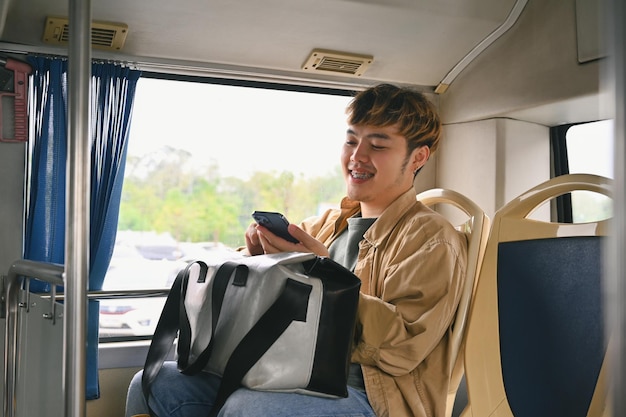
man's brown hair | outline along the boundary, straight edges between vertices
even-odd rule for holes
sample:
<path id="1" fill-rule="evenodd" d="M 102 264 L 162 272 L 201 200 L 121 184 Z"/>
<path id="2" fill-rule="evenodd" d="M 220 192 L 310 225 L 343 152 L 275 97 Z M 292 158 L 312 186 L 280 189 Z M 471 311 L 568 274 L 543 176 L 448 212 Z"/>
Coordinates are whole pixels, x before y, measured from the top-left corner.
<path id="1" fill-rule="evenodd" d="M 400 134 L 406 137 L 409 154 L 415 149 L 425 145 L 430 148 L 431 153 L 435 152 L 439 144 L 441 133 L 441 121 L 433 104 L 420 92 L 404 87 L 399 87 L 388 84 L 382 84 L 367 89 L 357 94 L 347 107 L 348 121 L 350 125 L 367 125 L 385 127 L 397 124 Z"/>

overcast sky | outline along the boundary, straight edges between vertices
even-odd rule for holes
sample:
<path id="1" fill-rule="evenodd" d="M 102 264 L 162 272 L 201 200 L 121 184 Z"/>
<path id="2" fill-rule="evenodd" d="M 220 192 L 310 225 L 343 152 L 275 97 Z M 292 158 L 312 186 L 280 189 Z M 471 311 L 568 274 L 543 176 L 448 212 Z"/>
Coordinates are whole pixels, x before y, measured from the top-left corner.
<path id="1" fill-rule="evenodd" d="M 156 150 L 166 145 L 191 151 L 197 164 L 209 163 L 211 159 L 218 162 L 221 175 L 248 178 L 253 171 L 286 170 L 307 176 L 324 174 L 339 165 L 339 151 L 344 139 L 347 126 L 345 108 L 351 98 L 324 95 L 274 91 L 248 88 L 158 80 L 143 78 L 138 82 L 129 145 L 129 154 L 135 155 Z"/>

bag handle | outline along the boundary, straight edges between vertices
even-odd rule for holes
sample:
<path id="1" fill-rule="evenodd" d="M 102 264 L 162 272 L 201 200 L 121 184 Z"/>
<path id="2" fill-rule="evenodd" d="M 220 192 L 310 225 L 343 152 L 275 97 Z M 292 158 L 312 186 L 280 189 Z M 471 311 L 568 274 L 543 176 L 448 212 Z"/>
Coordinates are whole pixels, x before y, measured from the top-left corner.
<path id="1" fill-rule="evenodd" d="M 211 309 L 211 337 L 207 346 L 203 349 L 194 362 L 190 363 L 188 362 L 190 350 L 191 334 L 191 328 L 186 310 L 183 302 L 179 303 L 180 329 L 178 348 L 178 366 L 181 372 L 187 375 L 193 375 L 203 370 L 208 362 L 213 348 L 213 335 L 216 330 L 226 290 L 231 277 L 234 271 L 235 275 L 234 282 L 246 282 L 249 270 L 246 265 L 228 261 L 220 266 L 213 279 L 212 286 Z M 186 285 L 181 294 L 181 300 L 185 299 L 187 288 Z"/>
<path id="2" fill-rule="evenodd" d="M 246 374 L 282 334 L 293 321 L 306 321 L 309 297 L 313 286 L 288 278 L 282 291 L 275 301 L 243 338 L 233 351 L 225 367 L 214 405 L 209 417 L 216 416 L 230 395 L 241 386 L 241 382 Z"/>

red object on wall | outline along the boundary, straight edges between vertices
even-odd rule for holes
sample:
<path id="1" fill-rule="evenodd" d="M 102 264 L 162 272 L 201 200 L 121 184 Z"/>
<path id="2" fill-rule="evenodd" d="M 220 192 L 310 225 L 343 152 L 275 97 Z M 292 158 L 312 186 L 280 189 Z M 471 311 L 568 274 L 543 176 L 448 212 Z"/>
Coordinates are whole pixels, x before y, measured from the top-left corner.
<path id="1" fill-rule="evenodd" d="M 7 84 L 0 91 L 0 142 L 26 142 L 28 139 L 28 76 L 32 72 L 32 68 L 27 63 L 9 58 L 0 60 L 9 76 Z"/>

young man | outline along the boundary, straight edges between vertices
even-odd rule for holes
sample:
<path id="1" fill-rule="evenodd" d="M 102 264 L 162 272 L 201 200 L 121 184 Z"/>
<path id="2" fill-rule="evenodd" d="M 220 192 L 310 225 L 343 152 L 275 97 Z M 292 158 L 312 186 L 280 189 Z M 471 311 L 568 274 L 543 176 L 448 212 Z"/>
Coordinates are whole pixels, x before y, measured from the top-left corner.
<path id="1" fill-rule="evenodd" d="M 441 127 L 439 119 L 431 103 L 421 93 L 389 85 L 379 85 L 359 93 L 348 107 L 348 130 L 341 157 L 347 192 L 340 209 L 330 210 L 321 216 L 306 220 L 300 226 L 290 225 L 288 230 L 300 243 L 295 244 L 275 236 L 264 227 L 253 224 L 246 231 L 246 244 L 249 255 L 290 251 L 312 252 L 322 256 L 329 256 L 355 272 L 362 282 L 358 311 L 357 342 L 353 349 L 348 398 L 333 399 L 289 393 L 260 392 L 241 388 L 231 395 L 219 416 L 274 417 L 289 416 L 444 417 L 449 379 L 448 353 L 450 328 L 460 295 L 466 268 L 466 242 L 445 219 L 415 200 L 414 176 L 438 147 Z M 220 382 L 218 377 L 206 374 L 190 377 L 178 373 L 176 365 L 170 363 L 161 371 L 153 388 L 150 404 L 158 417 L 207 415 Z M 147 412 L 142 393 L 140 372 L 130 384 L 126 417 Z"/>

